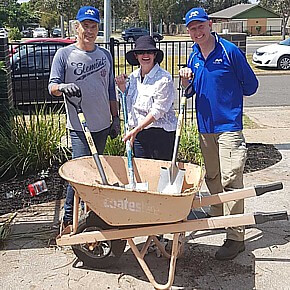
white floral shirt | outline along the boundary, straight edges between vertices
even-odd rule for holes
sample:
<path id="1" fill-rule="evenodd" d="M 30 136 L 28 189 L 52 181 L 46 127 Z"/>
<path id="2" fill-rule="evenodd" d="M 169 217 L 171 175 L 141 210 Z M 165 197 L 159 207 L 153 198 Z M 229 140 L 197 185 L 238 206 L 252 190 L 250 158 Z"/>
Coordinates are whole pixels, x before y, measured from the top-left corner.
<path id="1" fill-rule="evenodd" d="M 130 128 L 137 127 L 150 112 L 154 118 L 156 120 L 144 129 L 152 127 L 162 128 L 167 131 L 176 131 L 177 119 L 175 114 L 173 105 L 175 97 L 175 88 L 170 73 L 160 67 L 157 63 L 146 76 L 141 83 L 141 69 L 139 68 L 132 72 L 129 77 L 129 88 L 127 96 L 128 120 Z"/>

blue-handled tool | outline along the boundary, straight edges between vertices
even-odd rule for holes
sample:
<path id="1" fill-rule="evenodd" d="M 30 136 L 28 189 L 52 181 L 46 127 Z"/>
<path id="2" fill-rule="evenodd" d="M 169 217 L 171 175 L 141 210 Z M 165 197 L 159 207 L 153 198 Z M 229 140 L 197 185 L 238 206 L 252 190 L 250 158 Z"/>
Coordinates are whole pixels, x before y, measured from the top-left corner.
<path id="1" fill-rule="evenodd" d="M 130 140 L 126 140 L 126 150 L 127 156 L 128 168 L 129 184 L 125 185 L 125 188 L 135 189 L 139 190 L 143 190 L 147 191 L 148 189 L 148 182 L 142 183 L 136 183 L 135 179 L 133 163 L 133 157 L 132 148 L 130 142 Z M 121 97 L 122 108 L 124 117 L 124 129 L 125 135 L 129 133 L 130 129 L 129 130 L 128 118 L 127 103 L 126 99 L 129 88 L 129 82 L 127 79 L 127 85 L 125 90 L 123 93 L 117 86 L 117 90 L 118 90 Z"/>

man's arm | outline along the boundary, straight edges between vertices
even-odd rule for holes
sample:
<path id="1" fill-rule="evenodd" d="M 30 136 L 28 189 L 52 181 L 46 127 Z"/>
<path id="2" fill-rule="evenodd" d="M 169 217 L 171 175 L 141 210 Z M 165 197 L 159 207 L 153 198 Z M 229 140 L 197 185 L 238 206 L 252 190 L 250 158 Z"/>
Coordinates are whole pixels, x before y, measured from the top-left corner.
<path id="1" fill-rule="evenodd" d="M 234 69 L 243 89 L 243 94 L 244 96 L 248 96 L 252 95 L 257 91 L 258 85 L 258 81 L 252 69 L 248 63 L 246 57 L 243 52 L 239 49 L 237 49 L 232 55 Z"/>
<path id="2" fill-rule="evenodd" d="M 62 93 L 59 89 L 59 84 L 52 84 L 50 88 L 50 94 L 52 94 L 54 96 L 62 96 Z"/>
<path id="3" fill-rule="evenodd" d="M 119 102 L 116 100 L 110 100 L 110 109 L 112 117 L 115 118 L 113 117 L 118 117 L 119 113 Z"/>

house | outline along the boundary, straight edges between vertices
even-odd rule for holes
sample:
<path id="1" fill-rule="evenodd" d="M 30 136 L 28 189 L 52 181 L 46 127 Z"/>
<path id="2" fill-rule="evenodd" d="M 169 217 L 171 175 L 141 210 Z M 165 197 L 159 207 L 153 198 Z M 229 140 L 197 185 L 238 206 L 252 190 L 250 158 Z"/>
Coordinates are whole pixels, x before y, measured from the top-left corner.
<path id="1" fill-rule="evenodd" d="M 209 16 L 213 23 L 221 23 L 223 27 L 230 27 L 230 22 L 233 27 L 240 27 L 239 31 L 235 32 L 246 32 L 251 35 L 264 35 L 281 34 L 281 28 L 282 18 L 276 13 L 257 4 L 238 4 L 233 6 L 217 12 L 210 14 Z"/>

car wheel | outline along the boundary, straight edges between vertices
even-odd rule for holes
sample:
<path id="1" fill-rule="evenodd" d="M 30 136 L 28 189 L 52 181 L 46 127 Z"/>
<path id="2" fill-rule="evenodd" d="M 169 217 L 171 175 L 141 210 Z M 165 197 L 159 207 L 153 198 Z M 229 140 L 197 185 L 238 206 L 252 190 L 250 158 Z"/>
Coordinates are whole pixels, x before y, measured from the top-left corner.
<path id="1" fill-rule="evenodd" d="M 285 56 L 281 56 L 278 60 L 278 68 L 283 70 L 287 70 L 290 69 L 290 55 L 283 55 Z"/>
<path id="2" fill-rule="evenodd" d="M 154 37 L 153 38 L 155 42 L 159 42 L 159 38 L 156 36 Z"/>
<path id="3" fill-rule="evenodd" d="M 126 41 L 130 42 L 134 42 L 134 38 L 132 37 L 128 37 L 128 40 Z"/>

